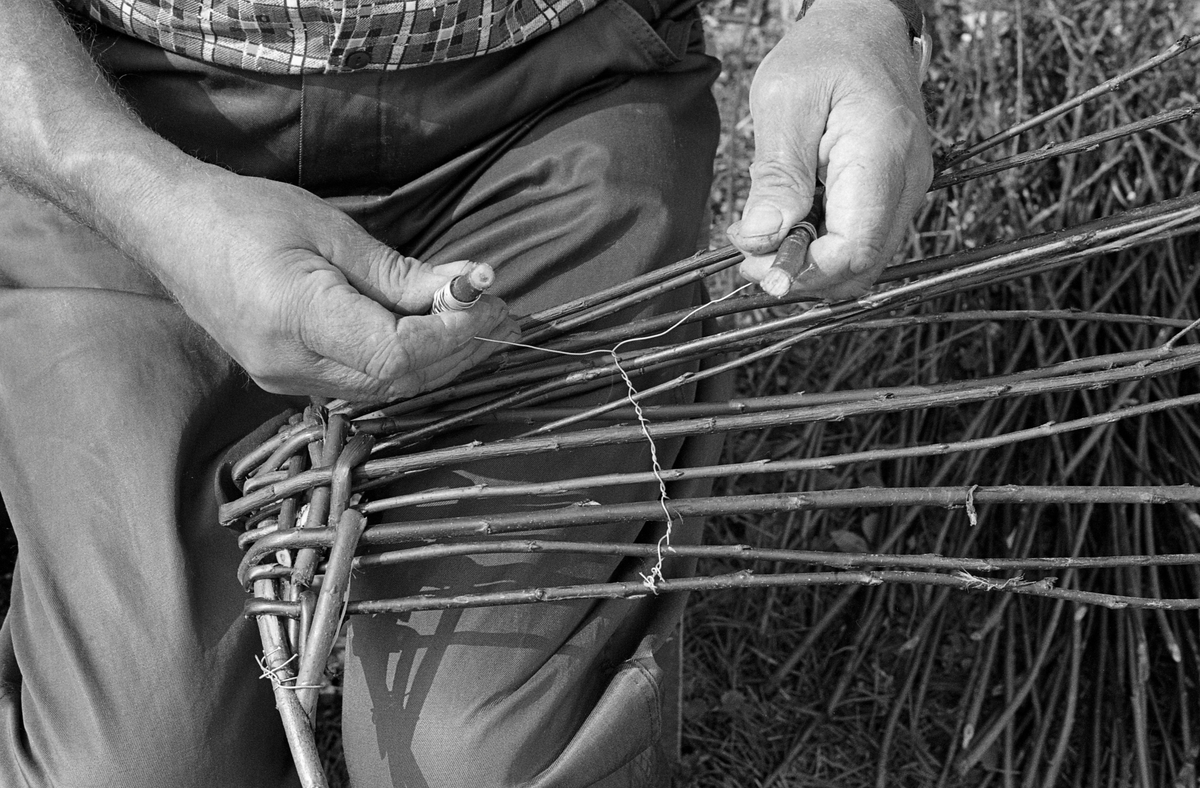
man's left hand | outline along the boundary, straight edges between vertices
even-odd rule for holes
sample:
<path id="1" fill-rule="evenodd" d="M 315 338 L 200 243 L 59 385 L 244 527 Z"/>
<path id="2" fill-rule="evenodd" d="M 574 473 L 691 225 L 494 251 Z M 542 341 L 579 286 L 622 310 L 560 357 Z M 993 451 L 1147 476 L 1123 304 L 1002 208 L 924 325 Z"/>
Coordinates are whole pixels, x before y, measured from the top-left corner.
<path id="1" fill-rule="evenodd" d="M 805 273 L 795 280 L 792 288 L 833 300 L 858 297 L 871 287 L 901 243 L 909 222 L 920 206 L 933 175 L 930 142 L 919 87 L 921 79 L 920 46 L 914 46 L 900 11 L 887 0 L 817 0 L 763 61 L 751 86 L 750 105 L 755 127 L 756 154 L 751 169 L 752 184 L 742 219 L 727 230 L 731 242 L 748 256 L 740 270 L 749 280 L 762 281 L 783 238 L 810 210 L 817 178 L 825 184 L 825 233 L 809 246 Z"/>

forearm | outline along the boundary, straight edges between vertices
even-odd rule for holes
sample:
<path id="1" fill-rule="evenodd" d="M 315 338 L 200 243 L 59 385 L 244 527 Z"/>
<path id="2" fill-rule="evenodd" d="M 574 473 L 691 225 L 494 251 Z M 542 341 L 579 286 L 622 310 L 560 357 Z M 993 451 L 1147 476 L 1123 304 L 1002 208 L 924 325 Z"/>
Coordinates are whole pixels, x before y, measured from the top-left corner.
<path id="1" fill-rule="evenodd" d="M 49 200 L 101 233 L 144 264 L 151 255 L 144 242 L 145 206 L 161 199 L 172 181 L 199 163 L 142 125 L 110 87 L 51 0 L 0 0 L 0 108 L 0 176 L 20 188 Z"/>

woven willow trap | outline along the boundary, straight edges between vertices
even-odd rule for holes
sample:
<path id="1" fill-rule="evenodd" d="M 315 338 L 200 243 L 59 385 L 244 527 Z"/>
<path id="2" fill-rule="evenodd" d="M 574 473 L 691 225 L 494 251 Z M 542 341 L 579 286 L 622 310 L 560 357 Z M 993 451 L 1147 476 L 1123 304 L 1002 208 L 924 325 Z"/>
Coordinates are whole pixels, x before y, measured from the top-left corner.
<path id="1" fill-rule="evenodd" d="M 974 559 L 752 548 L 744 545 L 607 544 L 540 540 L 523 533 L 619 521 L 638 522 L 683 518 L 863 507 L 959 507 L 972 524 L 982 504 L 1200 504 L 1200 490 L 1189 485 L 1133 486 L 870 487 L 598 505 L 588 496 L 601 487 L 690 479 L 791 473 L 903 458 L 945 456 L 1099 428 L 1121 420 L 1200 405 L 1200 394 L 1169 397 L 979 438 L 832 455 L 742 462 L 658 472 L 649 469 L 541 485 L 471 486 L 386 498 L 371 493 L 405 475 L 480 460 L 856 418 L 1122 386 L 1200 368 L 1200 344 L 1193 344 L 1191 319 L 1057 310 L 913 315 L 911 308 L 933 299 L 1092 260 L 1096 257 L 1200 230 L 1200 195 L 1188 194 L 1106 217 L 1081 226 L 891 267 L 874 293 L 857 300 L 833 304 L 739 294 L 701 308 L 590 332 L 591 322 L 724 271 L 741 260 L 732 248 L 707 252 L 614 288 L 522 320 L 523 345 L 573 353 L 614 349 L 588 357 L 568 357 L 526 348 L 508 350 L 444 389 L 381 407 L 339 402 L 316 402 L 238 463 L 232 473 L 244 496 L 222 507 L 221 521 L 240 530 L 245 555 L 238 578 L 252 593 L 246 612 L 257 621 L 263 644 L 262 669 L 271 682 L 304 786 L 325 786 L 311 731 L 325 665 L 345 616 L 764 586 L 916 584 L 1047 597 L 1115 608 L 1200 609 L 1200 599 L 1121 595 L 1057 586 L 1051 577 L 1026 581 L 1021 572 L 1200 564 L 1200 553 Z M 640 418 L 632 402 L 719 375 L 835 334 L 927 322 L 1003 321 L 1007 319 L 1115 322 L 1155 326 L 1164 340 L 1143 348 L 1081 358 L 1017 372 L 935 385 L 790 395 L 646 408 Z M 644 581 L 385 599 L 356 599 L 351 577 L 375 566 L 485 553 L 556 552 L 641 557 L 645 563 Z M 1200 36 L 1182 40 L 1158 58 L 984 143 L 953 153 L 933 187 L 941 188 L 1192 117 L 1196 104 L 1085 138 L 968 169 L 958 166 L 968 159 L 1095 98 L 1189 48 Z M 576 503 L 531 512 L 367 525 L 369 516 L 423 504 L 534 495 L 574 495 Z M 677 326 L 752 312 L 760 316 L 699 339 L 621 351 L 618 346 Z M 497 421 L 530 424 L 527 434 L 506 440 L 434 449 L 423 448 L 430 439 L 470 425 Z M 746 562 L 743 571 L 667 579 L 653 570 L 663 555 L 714 557 Z M 621 382 L 630 380 L 638 394 L 587 410 L 556 407 L 554 401 Z M 655 386 L 638 384 L 648 372 L 676 376 Z M 609 427 L 581 429 L 577 423 L 611 420 Z M 481 402 L 465 411 L 454 403 Z"/>

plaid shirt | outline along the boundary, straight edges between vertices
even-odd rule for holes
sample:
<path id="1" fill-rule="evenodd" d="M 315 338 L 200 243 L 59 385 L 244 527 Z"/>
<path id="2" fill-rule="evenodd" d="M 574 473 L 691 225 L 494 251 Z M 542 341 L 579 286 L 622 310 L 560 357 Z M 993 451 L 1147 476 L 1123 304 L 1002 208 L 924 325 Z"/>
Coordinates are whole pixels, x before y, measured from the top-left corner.
<path id="1" fill-rule="evenodd" d="M 179 54 L 216 64 L 271 74 L 327 73 L 362 70 L 391 70 L 469 58 L 512 47 L 556 28 L 594 7 L 601 0 L 62 0 L 106 26 Z"/>

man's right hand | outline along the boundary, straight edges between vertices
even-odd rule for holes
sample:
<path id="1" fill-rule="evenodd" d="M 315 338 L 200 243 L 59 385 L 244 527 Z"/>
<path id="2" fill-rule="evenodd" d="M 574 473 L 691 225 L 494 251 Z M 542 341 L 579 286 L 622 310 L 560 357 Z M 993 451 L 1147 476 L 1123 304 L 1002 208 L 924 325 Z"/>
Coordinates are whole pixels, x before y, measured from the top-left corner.
<path id="1" fill-rule="evenodd" d="M 472 337 L 515 338 L 516 330 L 500 300 L 486 297 L 468 311 L 427 315 L 434 292 L 463 266 L 452 264 L 435 268 L 403 256 L 374 240 L 349 218 L 304 190 L 279 183 L 239 176 L 191 158 L 143 126 L 116 97 L 51 0 L 0 0 L 0 174 L 24 189 L 52 201 L 91 226 L 158 277 L 187 313 L 268 391 L 375 401 L 411 395 L 446 382 L 498 348 Z"/>
<path id="2" fill-rule="evenodd" d="M 445 383 L 491 354 L 499 346 L 473 337 L 514 341 L 519 333 L 501 300 L 487 295 L 467 311 L 428 314 L 434 293 L 467 265 L 465 261 L 435 267 L 404 256 L 373 239 L 351 219 L 303 189 L 267 180 L 243 177 L 201 165 L 178 186 L 171 200 L 142 205 L 149 236 L 137 244 L 140 256 L 191 316 L 266 390 L 280 393 L 324 395 L 362 401 L 377 401 L 409 396 Z"/>

